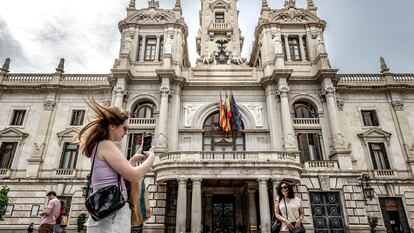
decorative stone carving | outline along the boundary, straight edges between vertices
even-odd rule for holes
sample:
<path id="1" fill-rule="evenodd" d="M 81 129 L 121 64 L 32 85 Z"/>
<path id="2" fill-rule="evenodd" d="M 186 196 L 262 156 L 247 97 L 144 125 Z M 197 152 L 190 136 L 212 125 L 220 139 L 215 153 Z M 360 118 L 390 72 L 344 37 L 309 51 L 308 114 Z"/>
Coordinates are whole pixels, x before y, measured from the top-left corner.
<path id="1" fill-rule="evenodd" d="M 10 62 L 10 58 L 6 58 L 4 64 L 3 64 L 1 69 L 0 70 L 0 71 L 5 72 L 7 72 L 8 74 L 9 70 Z"/>
<path id="2" fill-rule="evenodd" d="M 274 37 L 274 46 L 275 54 L 283 54 L 283 50 L 281 38 L 280 34 L 276 34 Z"/>
<path id="3" fill-rule="evenodd" d="M 388 71 L 390 70 L 385 62 L 385 59 L 382 57 L 380 57 L 380 64 L 381 72 L 382 74 L 390 72 Z"/>
<path id="4" fill-rule="evenodd" d="M 394 100 L 396 101 L 392 101 L 392 107 L 393 107 L 395 111 L 404 111 L 404 103 L 400 100 Z"/>
<path id="5" fill-rule="evenodd" d="M 329 191 L 330 189 L 330 177 L 326 175 L 319 175 L 318 178 L 319 178 L 320 186 L 322 191 Z"/>
<path id="6" fill-rule="evenodd" d="M 54 107 L 56 102 L 51 100 L 48 100 L 43 102 L 44 110 L 45 111 L 52 111 Z"/>
<path id="7" fill-rule="evenodd" d="M 345 147 L 345 143 L 344 138 L 342 134 L 337 134 L 332 136 L 332 141 L 331 146 L 334 148 L 343 148 Z"/>
<path id="8" fill-rule="evenodd" d="M 173 22 L 175 21 L 173 17 L 168 15 L 167 14 L 167 13 L 162 12 L 162 10 L 151 8 L 151 9 L 143 11 L 137 16 L 137 21 L 139 22 L 154 23 L 169 22 Z"/>
<path id="9" fill-rule="evenodd" d="M 229 59 L 230 57 L 230 62 L 234 64 L 237 64 L 238 65 L 246 63 L 247 58 L 242 58 L 240 54 L 236 51 L 236 52 L 231 53 Z"/>
<path id="10" fill-rule="evenodd" d="M 317 50 L 318 54 L 324 54 L 326 53 L 326 49 L 323 36 L 321 31 L 321 33 L 318 34 L 317 39 Z"/>
<path id="11" fill-rule="evenodd" d="M 185 127 L 191 127 L 191 123 L 193 119 L 195 114 L 200 107 L 204 105 L 202 104 L 185 104 L 184 107 L 185 112 L 184 123 Z"/>
<path id="12" fill-rule="evenodd" d="M 160 88 L 161 95 L 167 95 L 167 96 L 171 94 L 169 86 L 165 85 L 162 85 Z"/>
<path id="13" fill-rule="evenodd" d="M 284 10 L 281 15 L 284 21 L 289 22 L 300 22 L 304 19 L 305 15 L 306 14 L 299 9 L 297 9 L 295 3 L 297 3 L 293 0 L 288 0 L 290 1 L 285 1 Z"/>
<path id="14" fill-rule="evenodd" d="M 214 55 L 207 50 L 205 54 L 205 55 L 202 56 L 196 60 L 197 64 L 203 63 L 204 64 L 208 64 L 208 65 L 214 62 Z"/>
<path id="15" fill-rule="evenodd" d="M 337 105 L 338 111 L 343 111 L 344 101 L 341 99 L 337 99 Z"/>
<path id="16" fill-rule="evenodd" d="M 333 96 L 335 92 L 335 88 L 333 86 L 330 86 L 322 88 L 320 92 L 321 96 Z"/>
<path id="17" fill-rule="evenodd" d="M 287 96 L 287 95 L 290 90 L 290 88 L 286 86 L 281 86 L 283 87 L 279 87 L 277 91 L 277 95 L 282 96 Z"/>
<path id="18" fill-rule="evenodd" d="M 167 136 L 165 134 L 161 133 L 160 133 L 157 138 L 157 144 L 156 142 L 157 147 L 159 147 L 166 148 L 167 146 Z"/>
<path id="19" fill-rule="evenodd" d="M 284 148 L 290 148 L 295 147 L 295 140 L 296 140 L 294 136 L 291 134 L 288 135 L 283 138 L 283 142 Z"/>
<path id="20" fill-rule="evenodd" d="M 249 104 L 245 105 L 249 111 L 253 116 L 255 120 L 256 127 L 262 127 L 263 125 L 263 115 L 262 111 L 263 107 L 261 104 Z"/>
<path id="21" fill-rule="evenodd" d="M 58 72 L 64 73 L 64 58 L 61 58 L 57 68 L 56 69 L 57 73 Z"/>
<path id="22" fill-rule="evenodd" d="M 40 157 L 42 156 L 45 144 L 46 143 L 42 143 L 39 145 L 36 143 L 34 143 L 33 152 L 32 157 Z"/>
<path id="23" fill-rule="evenodd" d="M 126 34 L 124 39 L 122 43 L 122 47 L 121 54 L 129 54 L 131 49 L 131 45 L 133 41 L 134 37 L 134 33 L 132 32 Z"/>
<path id="24" fill-rule="evenodd" d="M 113 93 L 113 94 L 121 96 L 124 96 L 128 94 L 128 92 L 125 88 L 121 86 L 118 86 L 114 88 Z"/>
<path id="25" fill-rule="evenodd" d="M 313 0 L 307 0 L 307 6 L 308 8 L 313 7 L 315 7 Z"/>
<path id="26" fill-rule="evenodd" d="M 171 54 L 172 52 L 172 40 L 169 34 L 164 40 L 163 51 L 164 54 Z"/>

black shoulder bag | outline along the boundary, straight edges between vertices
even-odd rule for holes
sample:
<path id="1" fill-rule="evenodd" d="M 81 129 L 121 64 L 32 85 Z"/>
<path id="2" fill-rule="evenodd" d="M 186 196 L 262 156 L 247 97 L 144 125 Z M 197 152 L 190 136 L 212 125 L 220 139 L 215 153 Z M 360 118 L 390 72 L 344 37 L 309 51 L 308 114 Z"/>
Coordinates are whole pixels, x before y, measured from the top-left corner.
<path id="1" fill-rule="evenodd" d="M 281 221 L 276 218 L 275 214 L 273 214 L 271 222 L 272 222 L 271 229 L 271 233 L 279 233 L 281 229 L 282 223 Z M 279 206 L 278 207 L 279 209 Z M 282 216 L 282 213 L 281 214 Z"/>
<path id="2" fill-rule="evenodd" d="M 86 187 L 85 204 L 86 208 L 94 221 L 99 221 L 114 213 L 123 207 L 126 203 L 126 202 L 120 190 L 121 187 L 120 176 L 117 172 L 118 183 L 118 187 L 117 185 L 113 185 L 106 187 L 100 189 L 90 195 L 89 194 L 92 174 L 93 172 L 95 159 L 96 155 L 97 145 L 95 145 L 93 152 L 93 159 L 91 171 L 89 176 L 87 177 L 88 181 L 87 189 Z"/>

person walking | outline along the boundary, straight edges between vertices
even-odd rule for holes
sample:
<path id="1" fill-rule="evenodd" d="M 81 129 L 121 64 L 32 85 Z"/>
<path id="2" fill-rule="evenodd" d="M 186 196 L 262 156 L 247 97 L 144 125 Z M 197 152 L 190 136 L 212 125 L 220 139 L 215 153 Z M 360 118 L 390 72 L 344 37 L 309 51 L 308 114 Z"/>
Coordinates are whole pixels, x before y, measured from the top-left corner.
<path id="1" fill-rule="evenodd" d="M 80 149 L 84 155 L 94 161 L 93 173 L 91 179 L 93 192 L 112 185 L 118 185 L 118 173 L 120 176 L 120 190 L 126 201 L 127 198 L 127 191 L 124 179 L 133 182 L 137 182 L 142 179 L 152 166 L 155 158 L 153 147 L 148 151 L 146 160 L 139 166 L 134 166 L 138 160 L 142 159 L 143 155 L 138 153 L 131 157 L 129 162 L 115 143 L 121 141 L 124 136 L 127 135 L 128 125 L 128 117 L 127 113 L 118 107 L 99 105 L 93 98 L 86 102 L 95 115 L 95 118 L 83 127 L 78 134 L 78 142 L 80 145 Z M 127 204 L 113 214 L 99 221 L 94 221 L 90 216 L 85 224 L 88 233 L 126 233 L 131 231 L 131 210 Z"/>
<path id="2" fill-rule="evenodd" d="M 57 198 L 56 192 L 52 191 L 51 191 L 47 193 L 48 202 L 47 206 L 40 214 L 41 218 L 41 222 L 38 231 L 38 233 L 49 233 L 53 231 L 53 227 L 56 223 L 56 221 L 59 216 L 61 207 L 61 203 L 60 202 Z"/>
<path id="3" fill-rule="evenodd" d="M 28 233 L 33 233 L 34 229 L 34 223 L 30 223 L 30 224 L 28 228 Z"/>
<path id="4" fill-rule="evenodd" d="M 275 215 L 278 220 L 282 222 L 282 227 L 281 225 L 280 233 L 294 232 L 301 228 L 304 230 L 302 223 L 304 217 L 304 213 L 303 208 L 301 205 L 301 199 L 295 196 L 294 191 L 292 185 L 288 181 L 282 180 L 279 184 L 277 188 L 277 192 L 279 197 L 275 200 Z"/>

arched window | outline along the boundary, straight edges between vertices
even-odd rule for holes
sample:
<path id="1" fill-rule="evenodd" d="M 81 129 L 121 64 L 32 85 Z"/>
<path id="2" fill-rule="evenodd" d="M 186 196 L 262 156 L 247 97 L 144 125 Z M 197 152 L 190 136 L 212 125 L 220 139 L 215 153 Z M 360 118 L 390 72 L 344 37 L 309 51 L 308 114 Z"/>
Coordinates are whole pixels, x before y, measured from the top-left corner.
<path id="1" fill-rule="evenodd" d="M 242 130 L 228 134 L 224 133 L 218 124 L 219 120 L 219 113 L 217 112 L 209 116 L 205 121 L 203 127 L 204 131 L 203 136 L 203 152 L 241 152 L 245 151 L 245 140 L 244 133 L 241 131 L 245 128 L 242 121 Z"/>
<path id="2" fill-rule="evenodd" d="M 316 118 L 318 117 L 316 109 L 314 108 L 312 104 L 306 101 L 298 101 L 294 103 L 294 106 L 295 118 Z"/>
<path id="3" fill-rule="evenodd" d="M 139 102 L 135 107 L 132 113 L 132 117 L 135 118 L 154 118 L 154 113 L 155 105 L 151 102 Z"/>

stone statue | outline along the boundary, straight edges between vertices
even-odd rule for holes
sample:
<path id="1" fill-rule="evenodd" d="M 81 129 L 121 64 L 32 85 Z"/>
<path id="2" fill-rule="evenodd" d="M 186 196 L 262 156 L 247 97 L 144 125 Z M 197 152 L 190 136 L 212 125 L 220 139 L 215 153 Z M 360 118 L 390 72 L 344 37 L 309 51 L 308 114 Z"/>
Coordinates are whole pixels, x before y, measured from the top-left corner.
<path id="1" fill-rule="evenodd" d="M 171 54 L 172 52 L 172 40 L 170 36 L 167 36 L 164 40 L 163 51 L 164 49 L 163 53 L 166 54 Z"/>
<path id="2" fill-rule="evenodd" d="M 210 50 L 206 50 L 206 51 L 205 55 L 202 56 L 196 60 L 197 63 L 210 64 L 214 62 L 214 56 L 213 54 L 208 51 Z"/>
<path id="3" fill-rule="evenodd" d="M 246 58 L 242 58 L 236 50 L 235 52 L 234 52 L 230 55 L 230 59 L 231 63 L 237 64 L 238 65 L 242 64 L 246 62 Z"/>
<path id="4" fill-rule="evenodd" d="M 317 50 L 318 54 L 326 53 L 326 48 L 325 46 L 323 37 L 321 33 L 319 33 L 317 37 Z"/>
<path id="5" fill-rule="evenodd" d="M 134 36 L 134 34 L 132 33 L 126 35 L 123 41 L 123 46 L 121 52 L 123 54 L 129 54 L 130 52 L 131 46 Z"/>
<path id="6" fill-rule="evenodd" d="M 380 61 L 381 73 L 386 73 L 390 71 L 388 70 L 390 70 L 385 62 L 385 59 L 382 57 L 380 57 Z"/>
<path id="7" fill-rule="evenodd" d="M 64 73 L 64 58 L 61 58 L 57 68 L 56 69 L 57 73 L 58 72 Z"/>
<path id="8" fill-rule="evenodd" d="M 0 70 L 0 71 L 5 72 L 9 72 L 10 60 L 10 58 L 6 58 L 4 63 L 1 69 Z"/>
<path id="9" fill-rule="evenodd" d="M 274 45 L 275 53 L 278 54 L 283 54 L 283 50 L 282 46 L 281 37 L 279 34 L 276 34 L 274 38 Z"/>

